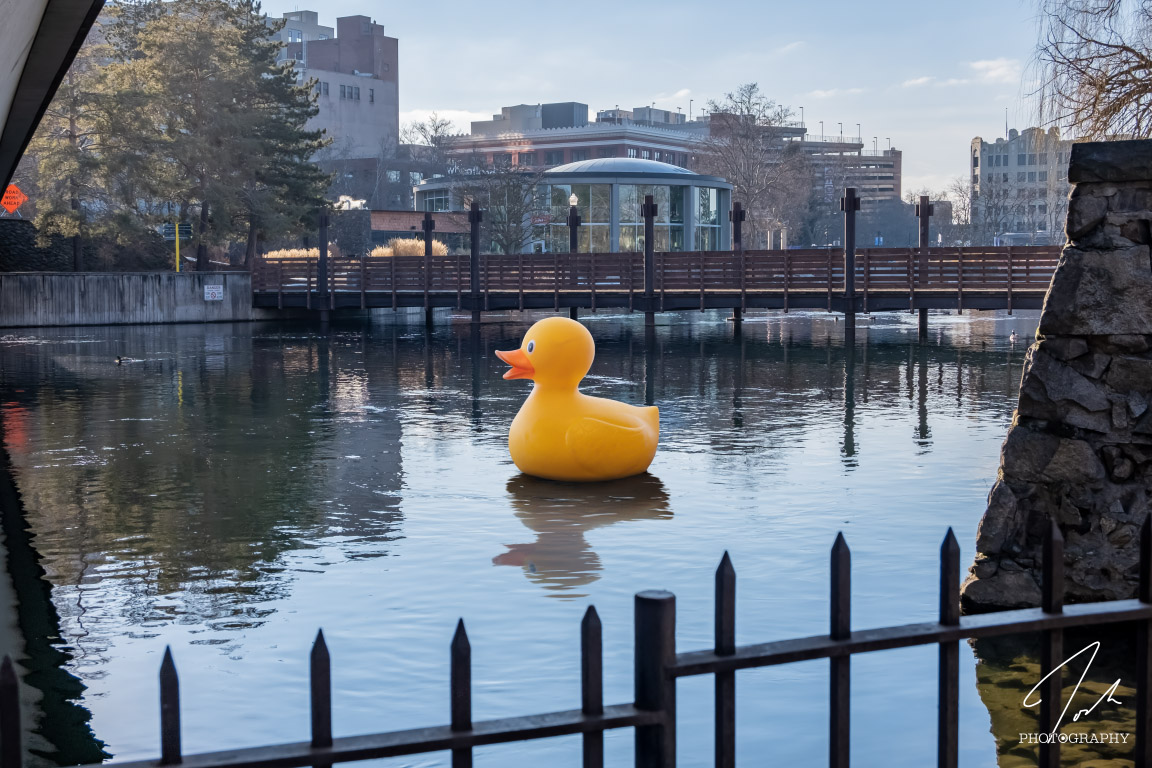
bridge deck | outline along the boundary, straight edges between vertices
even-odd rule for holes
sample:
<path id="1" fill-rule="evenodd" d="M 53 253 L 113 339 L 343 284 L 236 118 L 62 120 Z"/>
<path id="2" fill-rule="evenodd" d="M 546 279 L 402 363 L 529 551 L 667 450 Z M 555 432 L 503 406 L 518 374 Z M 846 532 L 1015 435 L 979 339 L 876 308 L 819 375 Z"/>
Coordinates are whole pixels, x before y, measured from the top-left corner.
<path id="1" fill-rule="evenodd" d="M 1060 247 L 1004 247 L 994 248 L 862 249 L 856 253 L 855 297 L 845 296 L 843 251 L 836 249 L 775 251 L 655 253 L 653 258 L 654 292 L 645 296 L 643 253 L 609 253 L 480 255 L 476 295 L 472 292 L 468 255 L 335 259 L 329 261 L 326 291 L 321 292 L 314 259 L 259 259 L 253 268 L 253 304 L 258 307 L 329 309 L 398 307 L 451 307 L 480 310 L 590 308 L 624 308 L 645 312 L 715 308 L 818 309 L 861 312 L 918 309 L 1039 309 L 1060 255 Z"/>

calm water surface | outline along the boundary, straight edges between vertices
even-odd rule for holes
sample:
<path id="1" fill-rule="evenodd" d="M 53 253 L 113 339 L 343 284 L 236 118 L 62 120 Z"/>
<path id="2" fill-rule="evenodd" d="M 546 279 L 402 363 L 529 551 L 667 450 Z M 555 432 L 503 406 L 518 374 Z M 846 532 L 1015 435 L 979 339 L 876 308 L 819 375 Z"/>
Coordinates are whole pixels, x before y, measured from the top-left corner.
<path id="1" fill-rule="evenodd" d="M 952 525 L 967 563 L 1016 398 L 1025 345 L 1008 339 L 1033 335 L 1036 315 L 933 316 L 931 339 L 919 345 L 912 314 L 863 317 L 854 346 L 845 350 L 841 324 L 822 314 L 756 316 L 737 334 L 720 313 L 669 315 L 647 340 L 640 315 L 586 317 L 599 347 L 586 392 L 661 407 L 662 442 L 649 476 L 602 486 L 548 484 L 520 476 L 506 453 L 506 429 L 531 385 L 505 380 L 493 350 L 518 345 L 530 316 L 486 323 L 475 342 L 466 323 L 441 324 L 430 334 L 401 318 L 319 332 L 306 326 L 227 325 L 69 329 L 9 333 L 0 342 L 0 378 L 6 442 L 70 657 L 66 669 L 88 686 L 78 703 L 91 713 L 90 729 L 116 759 L 150 758 L 158 754 L 157 672 L 165 646 L 171 646 L 181 677 L 184 749 L 189 752 L 308 738 L 307 657 L 316 629 L 323 627 L 333 657 L 336 735 L 439 724 L 448 718 L 448 646 L 457 619 L 463 616 L 472 642 L 476 719 L 579 707 L 579 621 L 593 603 L 604 623 L 606 702 L 631 700 L 631 597 L 640 589 L 663 588 L 677 594 L 680 650 L 711 645 L 713 571 L 727 549 L 738 572 L 738 643 L 827 632 L 829 547 L 840 530 L 852 548 L 854 627 L 935 620 L 939 542 Z M 937 651 L 931 647 L 873 654 L 853 660 L 853 751 L 862 764 L 920 767 L 935 761 Z M 737 734 L 742 762 L 813 766 L 826 762 L 827 662 L 740 673 Z M 710 762 L 712 680 L 693 677 L 679 683 L 681 765 Z M 995 749 L 970 650 L 962 645 L 962 764 L 995 765 Z M 579 765 L 578 739 L 478 749 L 477 765 Z M 606 738 L 610 763 L 630 765 L 632 736 L 622 731 Z M 392 760 L 389 765 L 446 766 L 446 754 Z"/>

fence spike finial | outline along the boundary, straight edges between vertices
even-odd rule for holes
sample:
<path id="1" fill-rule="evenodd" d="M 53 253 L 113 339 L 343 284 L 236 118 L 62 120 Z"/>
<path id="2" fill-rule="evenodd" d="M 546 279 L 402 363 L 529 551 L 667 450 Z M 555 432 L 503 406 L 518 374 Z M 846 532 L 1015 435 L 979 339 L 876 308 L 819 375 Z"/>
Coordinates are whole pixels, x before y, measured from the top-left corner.
<path id="1" fill-rule="evenodd" d="M 850 551 L 842 532 L 838 533 L 831 552 L 831 634 L 834 639 L 847 639 L 850 635 L 850 564 L 851 558 Z"/>
<path id="2" fill-rule="evenodd" d="M 1142 602 L 1152 603 L 1152 511 L 1145 518 L 1141 529 L 1140 544 L 1140 552 L 1139 597 Z"/>
<path id="3" fill-rule="evenodd" d="M 1049 525 L 1045 533 L 1043 544 L 1042 586 L 1042 608 L 1047 613 L 1062 613 L 1064 598 L 1064 539 L 1057 523 L 1054 519 L 1049 521 Z"/>
<path id="4" fill-rule="evenodd" d="M 319 628 L 310 653 L 310 693 L 312 746 L 316 748 L 331 747 L 333 742 L 332 731 L 331 678 L 330 656 L 322 629 Z"/>
<path id="5" fill-rule="evenodd" d="M 0 768 L 21 768 L 22 755 L 19 691 L 19 682 L 11 658 L 6 654 L 0 664 Z"/>
<path id="6" fill-rule="evenodd" d="M 159 674 L 160 690 L 161 748 L 161 765 L 177 764 L 182 762 L 179 693 L 179 681 L 170 646 L 166 646 Z"/>
<path id="7" fill-rule="evenodd" d="M 952 528 L 949 527 L 941 546 L 940 559 L 940 623 L 948 625 L 955 625 L 960 623 L 960 548 Z"/>

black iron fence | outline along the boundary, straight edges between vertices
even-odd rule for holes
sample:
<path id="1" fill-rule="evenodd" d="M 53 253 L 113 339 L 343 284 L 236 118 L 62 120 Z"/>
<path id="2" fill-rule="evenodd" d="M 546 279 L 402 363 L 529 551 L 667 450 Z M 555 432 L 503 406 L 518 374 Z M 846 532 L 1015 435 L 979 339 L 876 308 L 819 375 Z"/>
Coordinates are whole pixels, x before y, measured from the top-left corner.
<path id="1" fill-rule="evenodd" d="M 635 764 L 640 768 L 667 768 L 676 765 L 676 680 L 682 676 L 715 676 L 715 764 L 720 768 L 735 766 L 735 671 L 824 658 L 830 662 L 829 756 L 832 768 L 849 766 L 850 724 L 850 662 L 853 654 L 921 645 L 939 645 L 938 766 L 954 768 L 958 759 L 959 640 L 1040 631 L 1042 676 L 1063 664 L 1063 630 L 1071 627 L 1137 622 L 1137 714 L 1134 761 L 1136 768 L 1152 768 L 1152 514 L 1142 524 L 1137 599 L 1063 606 L 1063 538 L 1053 522 L 1043 541 L 1042 607 L 966 617 L 959 616 L 960 550 L 950 528 L 940 550 L 940 620 L 934 622 L 852 631 L 850 617 L 850 550 L 841 534 L 832 546 L 830 633 L 823 635 L 743 646 L 735 645 L 736 574 L 726 553 L 715 576 L 715 643 L 712 649 L 677 653 L 675 645 L 675 596 L 662 590 L 637 593 L 634 606 L 634 695 L 632 703 L 603 705 L 601 623 L 593 606 L 588 609 L 581 625 L 581 704 L 580 709 L 474 722 L 471 701 L 471 650 L 463 622 L 459 622 L 450 650 L 450 725 L 333 739 L 330 657 L 321 631 L 317 636 L 310 658 L 311 741 L 189 755 L 182 754 L 178 678 L 171 652 L 166 651 L 160 670 L 160 759 L 104 764 L 108 768 L 142 768 L 176 764 L 197 768 L 291 768 L 450 750 L 454 768 L 470 767 L 476 746 L 583 733 L 583 766 L 603 766 L 603 731 L 618 728 L 635 728 Z M 0 667 L 0 768 L 21 768 L 19 681 L 8 657 Z M 1061 718 L 1062 673 L 1058 671 L 1042 683 L 1039 722 L 1040 733 L 1055 734 Z M 1057 768 L 1061 743 L 1055 739 L 1039 745 L 1039 766 Z"/>

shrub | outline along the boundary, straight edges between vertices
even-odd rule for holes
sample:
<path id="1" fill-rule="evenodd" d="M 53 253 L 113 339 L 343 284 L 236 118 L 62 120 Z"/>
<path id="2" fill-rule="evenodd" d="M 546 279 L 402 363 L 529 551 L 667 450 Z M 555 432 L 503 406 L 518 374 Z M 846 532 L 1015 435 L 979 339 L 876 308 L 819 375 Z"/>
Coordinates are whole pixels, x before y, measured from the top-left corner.
<path id="1" fill-rule="evenodd" d="M 408 238 L 404 239 L 394 238 L 388 242 L 384 249 L 373 249 L 373 255 L 390 256 L 423 256 L 425 247 L 424 241 L 416 238 Z M 432 255 L 443 256 L 449 255 L 446 244 L 436 240 L 432 240 Z M 391 252 L 378 254 L 378 250 L 385 250 Z"/>

